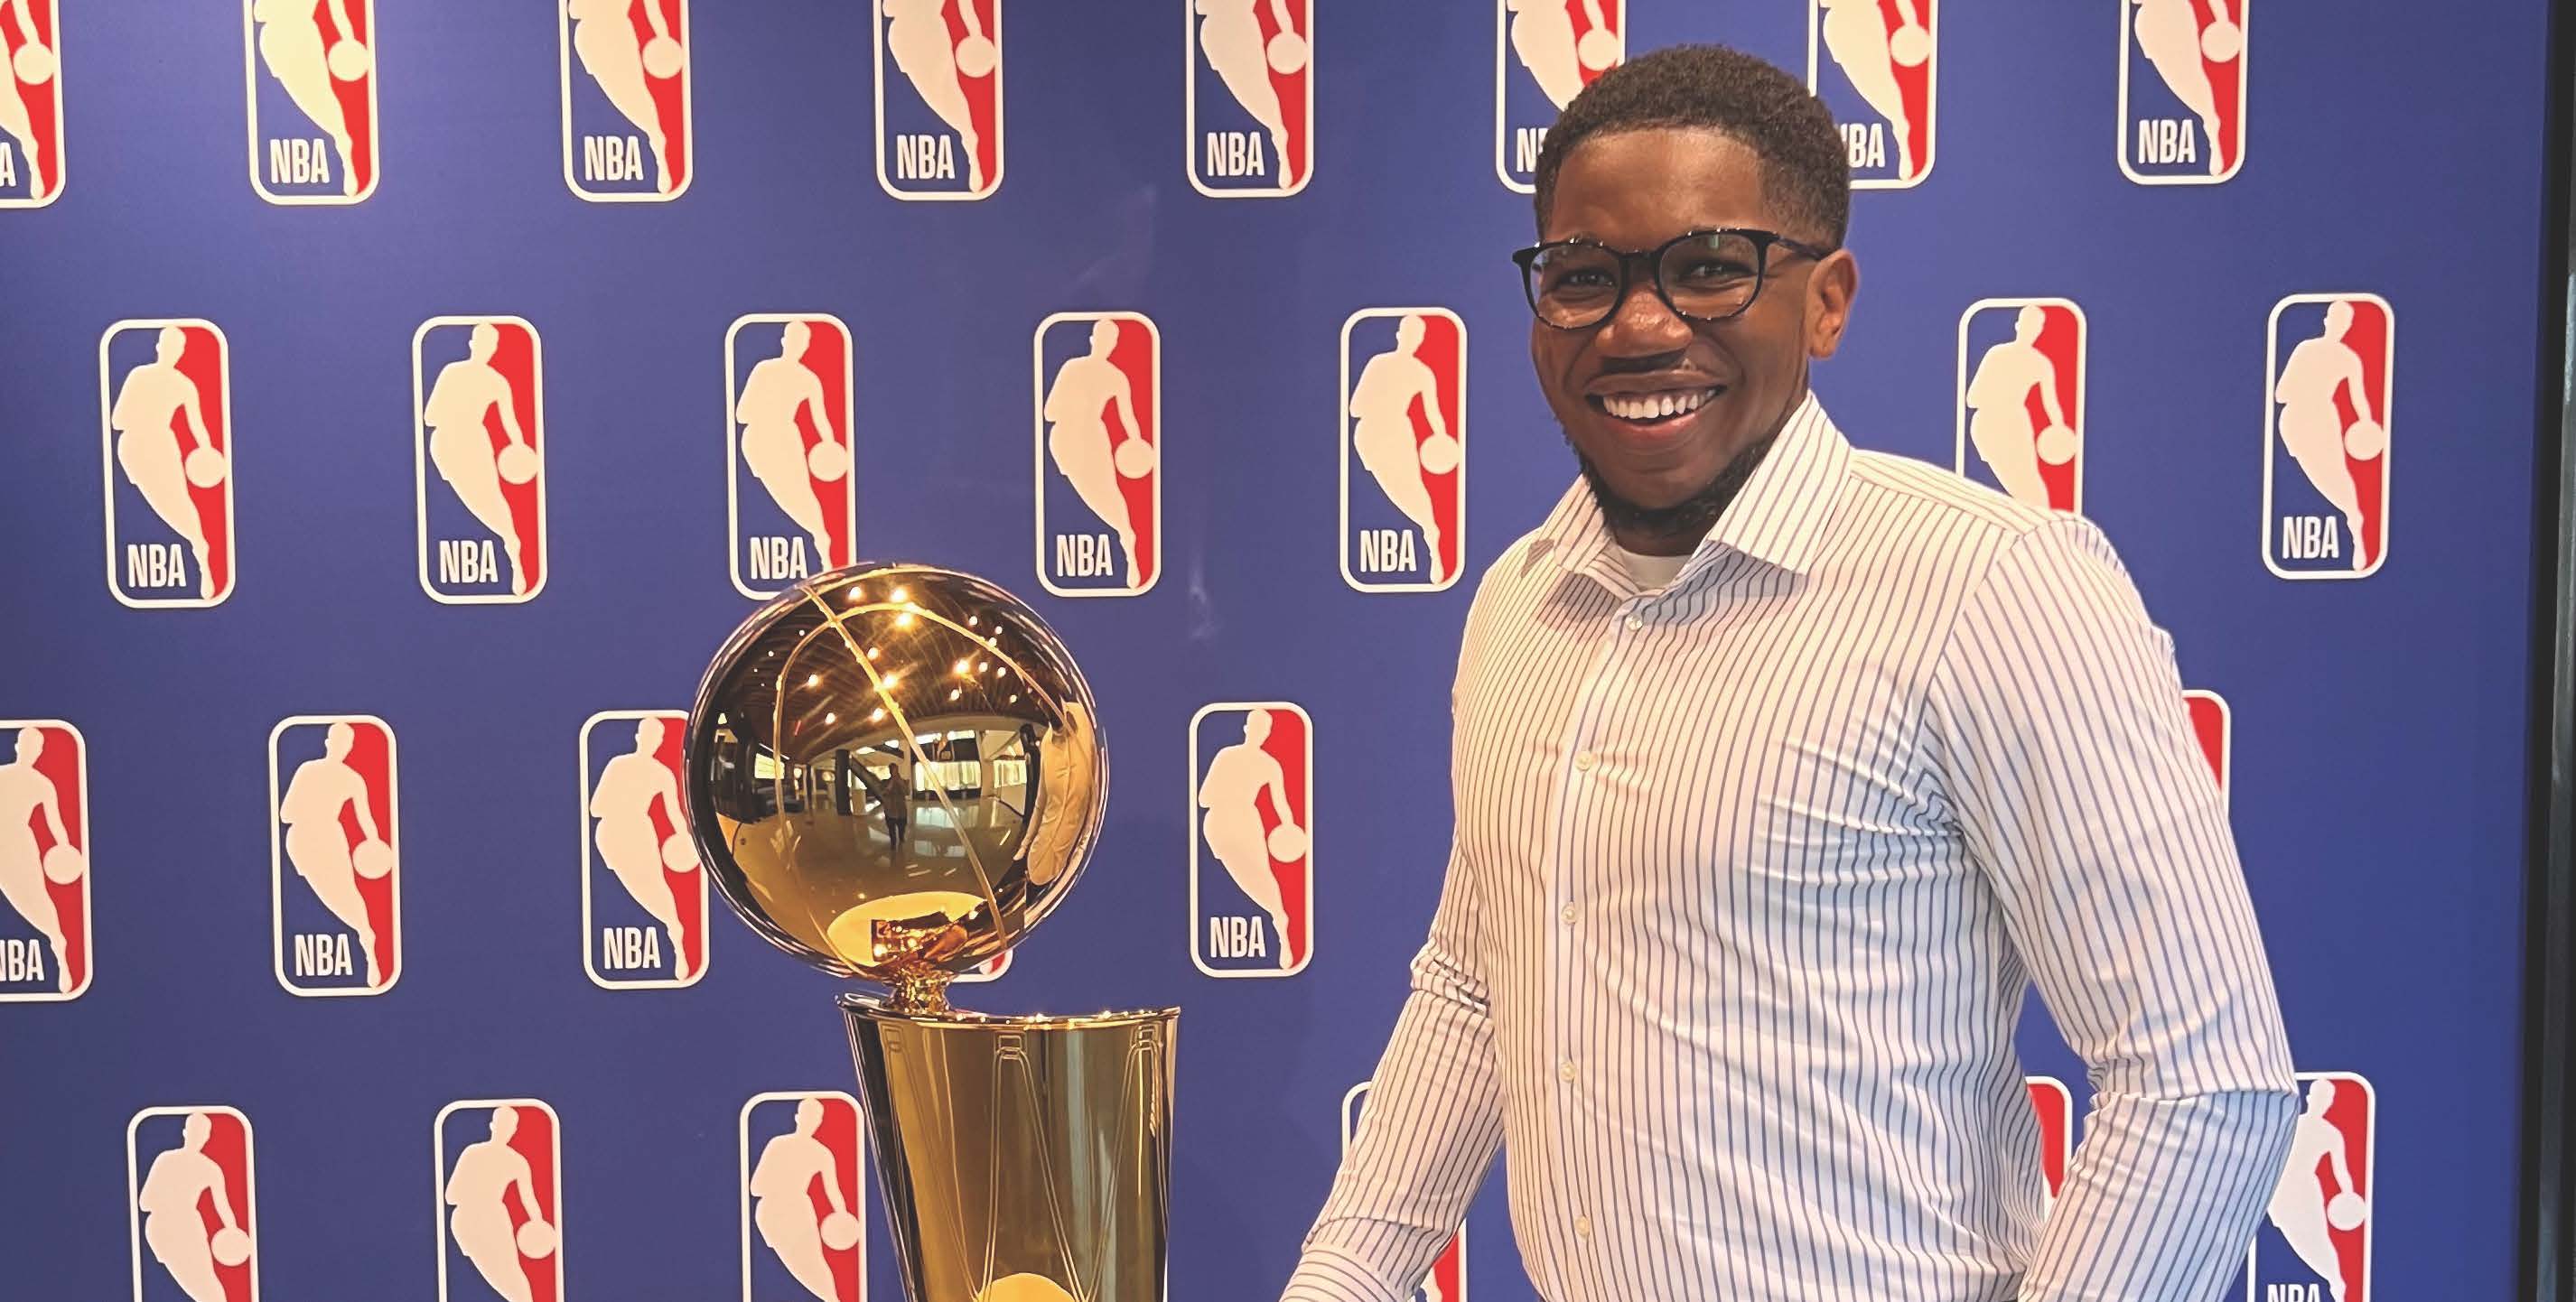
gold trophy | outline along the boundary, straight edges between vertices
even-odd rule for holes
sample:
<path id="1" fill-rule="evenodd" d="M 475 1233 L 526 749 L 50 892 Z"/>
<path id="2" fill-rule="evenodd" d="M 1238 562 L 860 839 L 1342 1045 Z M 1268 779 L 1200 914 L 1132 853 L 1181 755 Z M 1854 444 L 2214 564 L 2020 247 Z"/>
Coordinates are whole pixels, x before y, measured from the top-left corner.
<path id="1" fill-rule="evenodd" d="M 818 968 L 886 985 L 886 996 L 841 995 L 899 1266 L 911 1302 L 1163 1302 L 1176 1008 L 1067 1017 L 995 1017 L 950 1009 L 945 990 L 954 976 L 1002 955 L 1060 903 L 1082 870 L 1104 818 L 1106 761 L 1090 691 L 1055 633 L 1011 593 L 972 575 L 912 564 L 864 564 L 812 577 L 755 611 L 717 653 L 693 704 L 686 747 L 690 832 L 728 902 L 758 933 Z"/>

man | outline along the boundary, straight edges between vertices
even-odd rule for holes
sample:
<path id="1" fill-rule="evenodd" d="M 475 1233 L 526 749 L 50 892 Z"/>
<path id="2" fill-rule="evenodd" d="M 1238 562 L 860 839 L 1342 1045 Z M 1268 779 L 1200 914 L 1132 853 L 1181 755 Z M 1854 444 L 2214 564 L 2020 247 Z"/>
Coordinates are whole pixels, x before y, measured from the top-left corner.
<path id="1" fill-rule="evenodd" d="M 2222 804 L 2190 733 L 2172 650 L 2099 531 L 1911 460 L 1852 449 L 1808 391 L 1808 363 L 1835 352 L 1859 281 L 1844 239 L 1849 178 L 1835 124 L 1795 79 L 1741 53 L 1706 47 L 1662 50 L 1602 75 L 1551 130 L 1535 175 L 1541 245 L 1523 252 L 1536 375 L 1583 471 L 1548 519 L 1494 562 L 1471 605 L 1454 692 L 1455 841 L 1444 888 L 1360 1130 L 1285 1293 L 1290 1302 L 1394 1302 L 1456 1229 L 1498 1146 L 1509 1145 L 1513 1232 L 1538 1291 L 1553 1302 L 1724 1298 L 1763 1302 L 2203 1302 L 2230 1278 L 2277 1175 L 2297 1109 L 2287 1044 Z M 2036 1128 L 2011 1037 L 2031 978 L 2097 1083 L 2097 1102 L 2053 1213 L 2045 1213 Z"/>

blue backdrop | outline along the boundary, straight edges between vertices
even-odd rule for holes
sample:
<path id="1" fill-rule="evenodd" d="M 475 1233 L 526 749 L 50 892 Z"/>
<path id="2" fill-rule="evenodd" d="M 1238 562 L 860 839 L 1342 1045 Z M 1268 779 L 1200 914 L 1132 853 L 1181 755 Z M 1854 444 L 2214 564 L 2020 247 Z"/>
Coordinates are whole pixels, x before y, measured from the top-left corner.
<path id="1" fill-rule="evenodd" d="M 830 982 L 761 945 L 673 869 L 667 931 L 590 852 L 589 787 L 641 712 L 680 709 L 753 587 L 817 547 L 784 508 L 811 407 L 753 463 L 736 393 L 783 335 L 742 317 L 848 323 L 847 420 L 831 331 L 805 356 L 855 462 L 857 552 L 976 570 L 1028 596 L 1064 635 L 1097 691 L 1113 762 L 1109 822 L 1085 888 L 969 1003 L 999 1012 L 1181 1004 L 1172 1298 L 1259 1298 L 1285 1280 L 1399 1003 L 1447 846 L 1446 690 L 1473 576 L 1544 513 L 1573 468 L 1530 378 L 1512 250 L 1532 232 L 1516 157 L 1602 28 L 1632 49 L 1718 38 L 1807 72 L 1855 133 L 1861 298 L 1843 352 L 1814 382 L 1853 440 L 1996 481 L 1959 401 L 2031 300 L 2081 308 L 2035 344 L 2047 382 L 2081 394 L 2071 447 L 2038 439 L 2038 474 L 2105 526 L 2212 707 L 2207 715 L 2302 1071 L 2348 1081 L 2333 1114 L 2373 1213 L 2333 1242 L 2353 1298 L 2502 1298 L 2512 1277 L 2528 562 L 2544 19 L 2542 0 L 2496 0 L 2436 18 L 2419 3 L 2166 0 L 1919 2 L 1930 58 L 1857 68 L 1806 0 L 1584 0 L 1516 21 L 1491 2 L 1287 4 L 1206 34 L 1184 0 L 977 0 L 978 9 L 802 1 L 662 7 L 685 70 L 667 77 L 643 3 L 266 4 L 257 30 L 239 7 L 20 3 L 0 20 L 24 117 L 1 116 L 0 215 L 0 717 L 42 723 L 0 785 L 0 876 L 0 1251 L 12 1298 L 188 1297 L 135 1201 L 204 1110 L 202 1170 L 218 1171 L 256 1233 L 249 1261 L 210 1273 L 224 1297 L 494 1297 L 440 1193 L 507 1109 L 562 1246 L 526 1269 L 534 1297 L 603 1298 L 805 1298 L 743 1211 L 750 1164 L 794 1110 L 761 1096 L 851 1088 Z M 1409 527 L 1353 451 L 1338 388 L 1398 344 L 1381 308 L 1445 309 L 1464 325 L 1461 468 L 1423 481 L 1463 522 L 1462 583 L 1432 583 L 1428 555 L 1372 573 L 1351 530 Z M 1311 718 L 1304 943 L 1260 957 L 1219 872 L 1193 876 L 1193 720 L 1221 746 L 1248 702 Z M 383 720 L 394 744 L 351 761 L 399 786 L 392 848 L 306 869 L 271 805 L 345 716 Z M 1142 313 L 1159 356 L 1111 355 L 1149 409 L 1104 428 L 1151 451 L 1069 471 L 1038 418 L 1091 326 L 1057 314 Z M 535 331 L 453 382 L 526 408 L 531 477 L 433 399 L 487 317 Z M 1471 1214 L 1466 1292 L 1524 1300 L 1497 1172 Z M 2322 1276 L 2266 1225 L 2246 1295 L 2303 1300 Z M 399 923 L 377 988 L 325 892 Z M 1112 505 L 1080 493 L 1080 474 L 1116 488 L 1149 554 L 1133 596 Z M 1312 52 L 1292 73 L 1243 62 L 1285 14 Z M 2023 1038 L 2032 1072 L 2086 1086 L 2037 1013 Z M 898 1297 L 869 1186 L 870 1292 Z M 187 520 L 231 576 L 202 587 Z M 810 475 L 829 542 L 837 481 Z"/>

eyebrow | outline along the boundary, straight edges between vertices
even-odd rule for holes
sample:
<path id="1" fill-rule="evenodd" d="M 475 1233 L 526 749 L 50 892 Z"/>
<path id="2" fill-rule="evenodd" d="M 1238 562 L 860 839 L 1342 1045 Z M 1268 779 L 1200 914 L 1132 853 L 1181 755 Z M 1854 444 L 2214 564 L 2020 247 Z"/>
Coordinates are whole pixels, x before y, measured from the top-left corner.
<path id="1" fill-rule="evenodd" d="M 1657 245 L 1694 232 L 1718 230 L 1739 230 L 1762 229 L 1760 222 L 1709 222 L 1690 226 L 1673 232 L 1645 248 L 1650 250 Z M 1542 244 L 1574 240 L 1584 240 L 1613 247 L 1612 242 L 1585 228 L 1578 228 L 1563 235 L 1541 240 Z"/>

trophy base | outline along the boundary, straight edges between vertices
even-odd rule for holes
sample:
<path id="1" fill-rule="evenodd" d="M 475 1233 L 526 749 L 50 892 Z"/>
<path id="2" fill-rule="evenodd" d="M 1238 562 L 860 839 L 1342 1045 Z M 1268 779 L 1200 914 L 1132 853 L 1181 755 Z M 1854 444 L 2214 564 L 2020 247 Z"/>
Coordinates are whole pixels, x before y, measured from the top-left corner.
<path id="1" fill-rule="evenodd" d="M 839 1000 L 849 1031 L 898 1264 L 910 1302 L 1164 1302 L 1167 1229 L 1175 1009 L 1067 1017 L 999 1018 L 968 1013 L 902 1014 L 869 997 L 846 995 Z"/>

